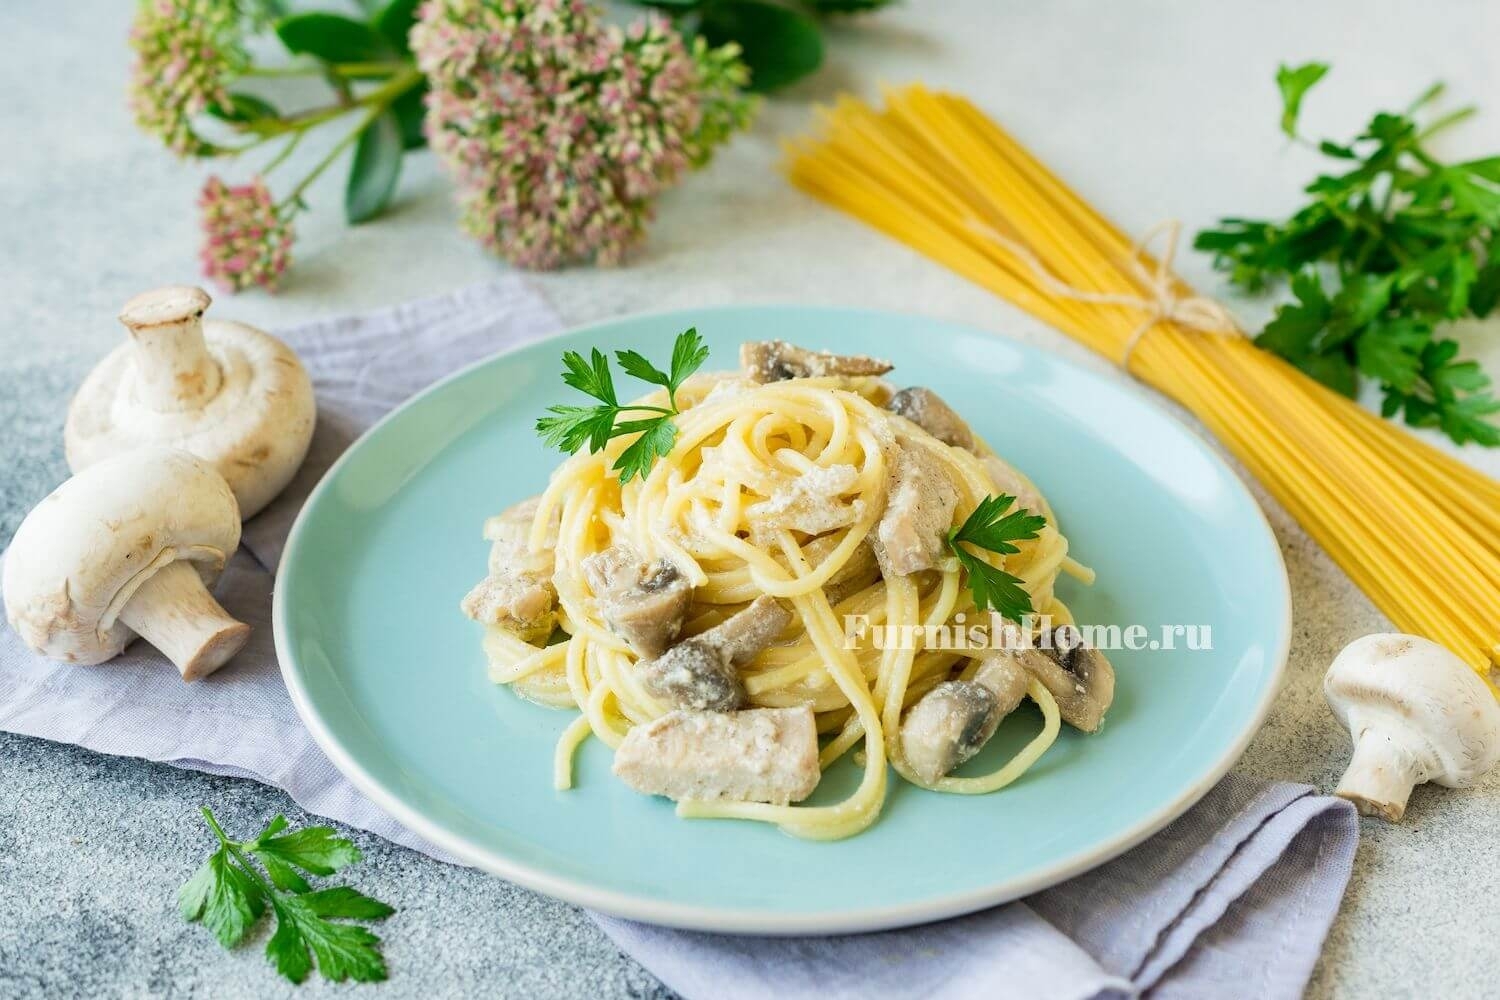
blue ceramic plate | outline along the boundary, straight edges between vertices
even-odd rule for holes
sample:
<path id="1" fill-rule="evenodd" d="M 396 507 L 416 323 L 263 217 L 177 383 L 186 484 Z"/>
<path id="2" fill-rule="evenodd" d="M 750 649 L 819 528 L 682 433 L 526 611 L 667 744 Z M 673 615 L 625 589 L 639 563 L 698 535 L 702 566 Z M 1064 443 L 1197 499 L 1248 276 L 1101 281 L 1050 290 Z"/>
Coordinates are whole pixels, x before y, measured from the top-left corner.
<path id="1" fill-rule="evenodd" d="M 335 764 L 368 795 L 414 831 L 486 870 L 549 895 L 620 916 L 679 927 L 746 933 L 838 933 L 908 925 L 973 911 L 1046 887 L 1116 856 L 1185 811 L 1234 763 L 1260 724 L 1277 688 L 1289 640 L 1289 589 L 1276 542 L 1250 494 L 1208 446 L 1134 388 L 1095 376 L 1049 355 L 980 331 L 905 315 L 796 307 L 709 308 L 611 321 L 490 359 L 450 377 L 399 408 L 352 447 L 315 490 L 291 533 L 276 588 L 274 624 L 283 674 L 301 716 Z M 1067 730 L 1041 761 L 1011 788 L 982 798 L 933 794 L 894 780 L 883 814 L 868 832 L 838 843 L 807 843 L 755 822 L 678 820 L 669 801 L 635 794 L 611 777 L 608 748 L 590 739 L 579 756 L 576 789 L 557 793 L 550 784 L 554 741 L 573 715 L 530 704 L 487 681 L 479 628 L 461 615 L 458 601 L 486 569 L 483 518 L 542 489 L 560 456 L 542 447 L 532 423 L 545 406 L 574 396 L 558 380 L 562 350 L 639 348 L 651 358 L 667 356 L 673 336 L 694 324 L 714 350 L 707 368 L 733 368 L 740 341 L 773 337 L 837 351 L 870 353 L 893 359 L 898 383 L 931 386 L 957 408 L 998 451 L 1033 478 L 1053 504 L 1075 555 L 1098 570 L 1094 588 L 1060 582 L 1064 597 L 1084 623 L 1211 626 L 1212 651 L 1123 651 L 1111 654 L 1118 676 L 1117 696 L 1104 731 L 1092 737 Z M 1028 702 L 971 767 L 986 768 L 1039 730 L 1040 718 Z M 828 774 L 814 801 L 833 799 L 855 784 L 848 761 Z"/>

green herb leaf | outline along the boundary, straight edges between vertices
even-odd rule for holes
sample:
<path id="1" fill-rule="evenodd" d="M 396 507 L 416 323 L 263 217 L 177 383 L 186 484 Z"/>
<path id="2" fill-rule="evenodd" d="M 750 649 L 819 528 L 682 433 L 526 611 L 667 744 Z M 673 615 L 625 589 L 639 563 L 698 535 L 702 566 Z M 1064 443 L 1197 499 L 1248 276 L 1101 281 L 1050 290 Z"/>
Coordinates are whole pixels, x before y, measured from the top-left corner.
<path id="1" fill-rule="evenodd" d="M 859 14 L 872 12 L 891 5 L 895 0 L 801 0 L 802 4 L 820 15 Z"/>
<path id="2" fill-rule="evenodd" d="M 391 0 L 376 12 L 373 18 L 373 26 L 396 51 L 402 54 L 409 54 L 408 34 L 416 19 L 416 11 L 423 0 Z"/>
<path id="3" fill-rule="evenodd" d="M 270 855 L 315 875 L 324 876 L 333 874 L 342 868 L 360 860 L 361 854 L 352 841 L 338 836 L 331 827 L 306 827 L 289 834 L 258 840 L 253 849 L 257 856 Z"/>
<path id="4" fill-rule="evenodd" d="M 1426 137 L 1467 117 L 1469 108 L 1448 114 L 1423 128 L 1411 115 L 1437 99 L 1442 85 L 1433 85 L 1402 114 L 1379 112 L 1352 141 L 1317 143 L 1335 168 L 1306 185 L 1307 204 L 1282 222 L 1228 218 L 1194 240 L 1239 287 L 1256 292 L 1289 282 L 1293 301 L 1282 305 L 1255 341 L 1337 391 L 1354 397 L 1362 377 L 1378 380 L 1384 392 L 1382 411 L 1388 418 L 1400 414 L 1413 426 L 1440 428 L 1457 442 L 1498 440 L 1488 378 L 1472 363 L 1454 361 L 1452 344 L 1437 333 L 1449 321 L 1488 314 L 1500 301 L 1500 242 L 1500 156 L 1444 165 L 1421 146 Z M 1294 133 L 1302 96 L 1325 74 L 1327 66 L 1316 63 L 1280 71 L 1285 131 Z"/>
<path id="5" fill-rule="evenodd" d="M 424 98 L 428 91 L 427 83 L 424 81 L 393 100 L 389 110 L 396 116 L 401 132 L 403 148 L 408 151 L 425 147 L 427 143 L 424 127 L 425 119 L 425 107 Z"/>
<path id="6" fill-rule="evenodd" d="M 751 69 L 750 90 L 763 93 L 780 89 L 814 72 L 823 61 L 823 43 L 816 23 L 806 15 L 795 10 L 760 0 L 715 0 L 702 10 L 699 31 L 710 45 L 717 46 L 732 42 L 740 45 L 742 61 Z"/>
<path id="7" fill-rule="evenodd" d="M 380 920 L 395 912 L 391 907 L 344 885 L 314 890 L 293 867 L 324 876 L 360 858 L 353 844 L 326 827 L 312 827 L 282 835 L 288 822 L 278 814 L 255 839 L 242 843 L 230 840 L 207 808 L 203 814 L 221 845 L 179 891 L 179 909 L 185 919 L 204 923 L 226 948 L 240 943 L 269 906 L 277 925 L 265 951 L 279 973 L 296 984 L 305 980 L 315 965 L 328 980 L 384 980 L 387 968 L 379 951 L 379 939 L 365 928 L 335 920 Z M 253 857 L 265 865 L 269 880 L 249 860 Z"/>
<path id="8" fill-rule="evenodd" d="M 377 31 L 366 23 L 336 13 L 322 12 L 306 12 L 282 18 L 275 23 L 276 33 L 288 50 L 295 54 L 307 54 L 329 63 L 341 63 L 377 61 L 393 55 L 391 47 Z"/>
<path id="9" fill-rule="evenodd" d="M 960 526 L 949 532 L 947 545 L 965 570 L 976 607 L 993 609 L 1007 619 L 1018 622 L 1033 611 L 1031 601 L 1019 578 L 995 567 L 964 548 L 965 543 L 1000 555 L 1013 554 L 1020 550 L 1013 542 L 1035 538 L 1046 523 L 1046 518 L 1021 509 L 1009 510 L 1016 498 L 1004 494 L 984 498 Z"/>
<path id="10" fill-rule="evenodd" d="M 241 92 L 229 92 L 229 107 L 213 104 L 208 109 L 209 113 L 220 120 L 234 124 L 247 124 L 253 122 L 280 118 L 280 112 L 269 102 L 255 95 Z"/>
<path id="11" fill-rule="evenodd" d="M 375 218 L 386 208 L 395 191 L 401 169 L 404 146 L 400 123 L 392 110 L 386 110 L 371 123 L 359 137 L 349 175 L 345 195 L 345 214 L 350 225 L 357 225 Z"/>
<path id="12" fill-rule="evenodd" d="M 1281 94 L 1283 105 L 1281 129 L 1289 137 L 1296 137 L 1296 127 L 1303 98 L 1309 89 L 1322 79 L 1329 69 L 1327 64 L 1313 62 L 1294 67 L 1280 66 L 1276 76 L 1276 82 Z"/>
<path id="13" fill-rule="evenodd" d="M 679 413 L 676 391 L 707 359 L 709 351 L 694 327 L 677 336 L 668 373 L 653 364 L 636 350 L 617 351 L 616 358 L 627 375 L 668 389 L 668 407 L 619 404 L 607 358 L 595 347 L 587 360 L 576 351 L 564 352 L 564 383 L 601 401 L 602 405 L 589 407 L 560 404 L 547 407 L 547 414 L 537 420 L 536 428 L 546 444 L 570 454 L 587 444 L 591 453 L 601 451 L 612 438 L 632 434 L 640 435 L 619 456 L 612 467 L 624 484 L 638 475 L 645 479 L 657 459 L 670 454 L 678 431 L 671 419 Z M 654 415 L 636 419 L 616 420 L 624 413 L 646 413 Z"/>

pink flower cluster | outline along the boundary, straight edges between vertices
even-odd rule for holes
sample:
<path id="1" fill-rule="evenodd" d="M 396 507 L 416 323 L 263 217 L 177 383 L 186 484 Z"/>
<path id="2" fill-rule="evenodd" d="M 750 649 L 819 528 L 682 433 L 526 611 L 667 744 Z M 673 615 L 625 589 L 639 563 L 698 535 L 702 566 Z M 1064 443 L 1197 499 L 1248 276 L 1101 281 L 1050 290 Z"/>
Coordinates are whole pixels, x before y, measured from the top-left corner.
<path id="1" fill-rule="evenodd" d="M 290 219 L 276 207 L 270 191 L 259 176 L 242 185 L 228 185 L 215 176 L 208 179 L 198 199 L 205 239 L 200 251 L 200 261 L 205 275 L 227 291 L 235 292 L 258 285 L 272 291 L 289 262 L 293 233 Z"/>
<path id="2" fill-rule="evenodd" d="M 129 40 L 136 56 L 129 87 L 130 103 L 137 123 L 145 132 L 157 136 L 178 156 L 209 156 L 215 148 L 194 131 L 192 119 L 214 106 L 228 106 L 226 81 L 246 63 L 240 44 L 239 12 L 233 0 L 146 0 L 139 8 Z"/>
<path id="3" fill-rule="evenodd" d="M 624 30 L 604 23 L 600 11 L 586 0 L 427 0 L 410 37 L 415 57 L 429 84 L 426 125 L 429 143 L 455 176 L 465 229 L 504 258 L 526 268 L 551 268 L 577 262 L 616 263 L 643 234 L 654 197 L 707 157 L 704 141 L 722 142 L 732 130 L 716 103 L 713 123 L 705 123 L 705 83 L 697 56 L 665 21 L 653 15 Z M 736 108 L 738 126 L 749 116 L 747 101 Z"/>

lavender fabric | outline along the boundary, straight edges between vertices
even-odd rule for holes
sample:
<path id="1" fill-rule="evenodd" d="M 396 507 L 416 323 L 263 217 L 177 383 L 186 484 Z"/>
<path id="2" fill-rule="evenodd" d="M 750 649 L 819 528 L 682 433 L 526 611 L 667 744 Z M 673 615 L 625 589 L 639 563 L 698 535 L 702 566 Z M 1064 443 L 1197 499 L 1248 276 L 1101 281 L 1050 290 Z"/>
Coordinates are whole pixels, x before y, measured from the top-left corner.
<path id="1" fill-rule="evenodd" d="M 929 926 L 879 934 L 807 939 L 735 937 L 668 930 L 597 915 L 595 919 L 617 944 L 684 996 L 724 998 L 964 997 L 1087 998 L 1150 994 L 1162 997 L 1299 997 L 1349 880 L 1358 829 L 1351 805 L 1299 785 L 1261 783 L 1231 774 L 1181 819 L 1119 859 L 1024 901 Z M 281 332 L 313 373 L 320 418 L 307 461 L 288 492 L 245 526 L 243 550 L 232 559 L 217 590 L 222 604 L 256 631 L 235 662 L 207 680 L 184 686 L 169 663 L 141 642 L 109 664 L 86 668 L 48 663 L 31 653 L 8 626 L 0 634 L 0 729 L 188 768 L 248 778 L 281 787 L 305 808 L 450 862 L 457 861 L 403 828 L 354 789 L 324 756 L 295 715 L 276 663 L 269 619 L 273 576 L 288 530 L 306 495 L 341 452 L 384 413 L 436 380 L 491 353 L 545 336 L 562 325 L 546 304 L 515 277 L 366 315 L 319 321 Z"/>

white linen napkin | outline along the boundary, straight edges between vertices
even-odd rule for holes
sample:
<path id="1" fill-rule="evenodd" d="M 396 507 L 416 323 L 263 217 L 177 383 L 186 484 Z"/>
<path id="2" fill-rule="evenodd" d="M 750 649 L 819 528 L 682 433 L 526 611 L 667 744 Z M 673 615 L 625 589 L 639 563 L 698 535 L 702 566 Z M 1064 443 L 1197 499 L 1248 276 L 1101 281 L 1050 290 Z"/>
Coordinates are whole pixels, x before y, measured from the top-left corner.
<path id="1" fill-rule="evenodd" d="M 1261 783 L 1231 775 L 1182 818 L 1125 856 L 1056 888 L 983 913 L 922 927 L 873 935 L 780 939 L 687 933 L 594 915 L 605 932 L 660 979 L 689 998 L 996 997 L 1085 998 L 1142 993 L 1165 997 L 1300 996 L 1347 884 L 1358 834 L 1352 806 L 1303 786 Z M 0 632 L 0 729 L 198 770 L 249 778 L 283 788 L 304 808 L 448 861 L 457 861 L 409 832 L 357 792 L 328 761 L 298 720 L 280 678 L 269 623 L 272 576 L 287 532 L 305 496 L 338 454 L 382 414 L 436 379 L 487 355 L 557 331 L 560 320 L 518 277 L 509 279 L 365 315 L 310 323 L 281 333 L 308 364 L 319 400 L 319 421 L 308 460 L 288 492 L 245 526 L 244 549 L 231 560 L 217 591 L 226 609 L 255 628 L 251 641 L 230 665 L 204 681 L 185 686 L 167 661 L 141 642 L 108 664 L 87 668 L 49 663 L 31 653 L 8 626 Z"/>

